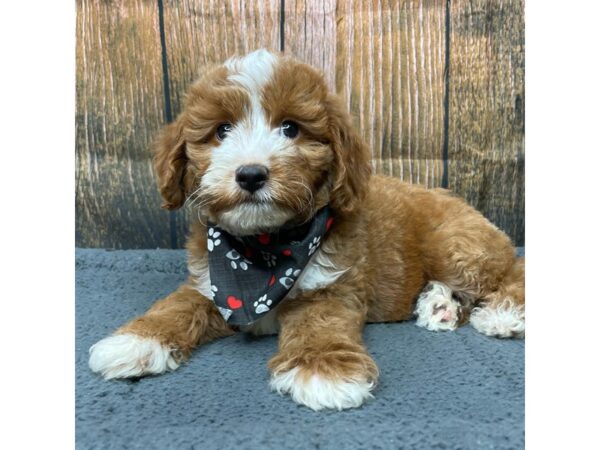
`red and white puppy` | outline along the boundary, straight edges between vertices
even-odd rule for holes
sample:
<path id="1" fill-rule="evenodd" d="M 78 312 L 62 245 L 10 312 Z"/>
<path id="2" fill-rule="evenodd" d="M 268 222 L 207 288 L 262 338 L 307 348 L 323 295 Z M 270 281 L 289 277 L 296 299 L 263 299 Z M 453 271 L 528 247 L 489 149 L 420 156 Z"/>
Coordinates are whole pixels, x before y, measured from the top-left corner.
<path id="1" fill-rule="evenodd" d="M 370 397 L 379 373 L 360 336 L 365 322 L 401 321 L 418 315 L 416 324 L 431 330 L 453 330 L 468 320 L 475 329 L 489 336 L 516 337 L 524 336 L 524 265 L 507 236 L 462 200 L 443 189 L 427 189 L 382 176 L 371 176 L 370 150 L 365 146 L 340 100 L 328 91 L 320 72 L 291 58 L 261 50 L 207 69 L 189 90 L 183 112 L 162 132 L 156 147 L 155 167 L 165 208 L 176 209 L 187 203 L 193 211 L 188 245 L 190 278 L 184 285 L 90 349 L 90 368 L 108 378 L 136 377 L 176 369 L 199 344 L 234 333 L 212 302 L 207 253 L 207 220 L 237 237 L 275 231 L 285 224 L 306 222 L 321 208 L 328 204 L 336 221 L 285 300 L 258 322 L 242 330 L 257 333 L 279 333 L 279 350 L 269 362 L 272 388 L 313 409 L 357 407 Z M 249 191 L 236 180 L 236 170 L 245 165 L 265 166 L 268 177 L 258 190 Z"/>

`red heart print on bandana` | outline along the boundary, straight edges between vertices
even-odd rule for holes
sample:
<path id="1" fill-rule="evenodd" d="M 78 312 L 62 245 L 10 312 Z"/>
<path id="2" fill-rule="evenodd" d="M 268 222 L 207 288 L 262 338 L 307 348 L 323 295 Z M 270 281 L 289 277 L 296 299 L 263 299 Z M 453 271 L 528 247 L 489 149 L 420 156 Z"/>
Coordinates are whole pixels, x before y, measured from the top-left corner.
<path id="1" fill-rule="evenodd" d="M 334 219 L 332 218 L 334 217 L 330 217 L 326 222 L 326 231 L 330 231 L 329 230 L 332 224 Z"/>
<path id="2" fill-rule="evenodd" d="M 242 300 L 239 299 L 234 296 L 228 296 L 227 301 L 228 306 L 233 310 L 241 308 L 243 304 Z"/>
<path id="3" fill-rule="evenodd" d="M 212 224 L 208 224 L 207 239 L 212 239 L 213 245 L 208 254 L 210 283 L 218 288 L 211 289 L 210 298 L 229 325 L 248 325 L 254 323 L 270 311 L 275 309 L 288 295 L 311 259 L 326 240 L 326 228 L 335 226 L 330 219 L 332 210 L 326 205 L 314 214 L 310 221 L 298 225 L 290 223 L 277 230 L 261 230 L 254 234 L 246 236 L 234 236 Z"/>

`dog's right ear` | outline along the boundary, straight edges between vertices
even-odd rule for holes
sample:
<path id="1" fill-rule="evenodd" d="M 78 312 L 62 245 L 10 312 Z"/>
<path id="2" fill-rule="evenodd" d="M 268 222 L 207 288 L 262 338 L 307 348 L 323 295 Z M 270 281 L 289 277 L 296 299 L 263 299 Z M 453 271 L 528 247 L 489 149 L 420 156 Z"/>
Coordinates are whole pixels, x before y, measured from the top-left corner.
<path id="1" fill-rule="evenodd" d="M 184 178 L 188 162 L 183 134 L 182 119 L 180 115 L 177 120 L 165 127 L 159 135 L 154 147 L 154 167 L 157 178 L 159 190 L 164 200 L 161 207 L 170 210 L 174 210 L 179 208 L 183 205 L 186 195 L 186 191 L 184 183 Z"/>

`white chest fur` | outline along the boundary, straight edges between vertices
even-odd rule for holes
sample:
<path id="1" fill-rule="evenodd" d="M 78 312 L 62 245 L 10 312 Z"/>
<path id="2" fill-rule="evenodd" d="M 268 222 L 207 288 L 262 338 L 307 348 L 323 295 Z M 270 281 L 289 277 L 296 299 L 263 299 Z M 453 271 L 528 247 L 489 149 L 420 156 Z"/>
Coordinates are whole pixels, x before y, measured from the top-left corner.
<path id="1" fill-rule="evenodd" d="M 349 269 L 345 268 L 339 268 L 321 247 L 315 253 L 307 265 L 286 297 L 284 301 L 291 300 L 296 297 L 301 293 L 318 289 L 323 288 L 333 283 Z M 214 298 L 211 287 L 207 256 L 199 260 L 191 261 L 188 268 L 196 283 L 196 289 L 203 295 L 210 299 Z M 279 330 L 279 324 L 277 320 L 277 308 L 275 308 L 258 321 L 248 326 L 241 327 L 242 331 L 249 332 L 257 335 L 272 334 L 277 334 Z"/>

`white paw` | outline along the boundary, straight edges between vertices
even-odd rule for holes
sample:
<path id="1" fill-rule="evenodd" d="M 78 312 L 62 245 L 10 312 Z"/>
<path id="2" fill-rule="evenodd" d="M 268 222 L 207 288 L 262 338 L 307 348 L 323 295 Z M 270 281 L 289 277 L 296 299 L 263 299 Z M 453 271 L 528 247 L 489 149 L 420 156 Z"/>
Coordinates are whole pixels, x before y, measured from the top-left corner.
<path id="1" fill-rule="evenodd" d="M 176 369 L 180 364 L 173 358 L 171 350 L 163 346 L 154 339 L 140 337 L 133 334 L 118 334 L 102 339 L 90 348 L 89 368 L 93 371 L 99 373 L 107 379 L 136 377 L 149 374 L 157 374 Z"/>
<path id="2" fill-rule="evenodd" d="M 315 374 L 306 379 L 297 375 L 299 369 L 295 368 L 289 371 L 273 375 L 270 382 L 271 389 L 281 394 L 289 394 L 295 402 L 306 406 L 314 410 L 329 409 L 335 409 L 340 410 L 358 407 L 373 396 L 370 391 L 374 388 L 374 383 L 360 380 L 344 381 L 334 381 Z"/>
<path id="3" fill-rule="evenodd" d="M 497 306 L 485 306 L 474 308 L 470 317 L 470 323 L 476 330 L 486 335 L 505 338 L 510 337 L 524 337 L 525 331 L 525 316 L 524 307 L 515 305 L 512 301 L 508 300 Z"/>
<path id="4" fill-rule="evenodd" d="M 415 310 L 417 317 L 416 325 L 432 331 L 454 330 L 458 327 L 460 303 L 452 298 L 452 292 L 450 288 L 444 284 L 437 282 L 429 282 L 425 289 L 419 296 Z"/>

